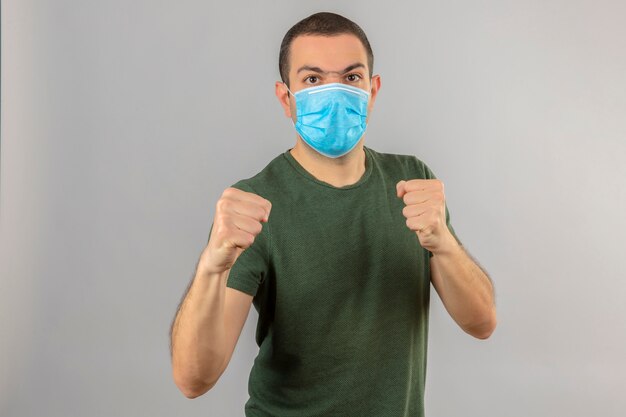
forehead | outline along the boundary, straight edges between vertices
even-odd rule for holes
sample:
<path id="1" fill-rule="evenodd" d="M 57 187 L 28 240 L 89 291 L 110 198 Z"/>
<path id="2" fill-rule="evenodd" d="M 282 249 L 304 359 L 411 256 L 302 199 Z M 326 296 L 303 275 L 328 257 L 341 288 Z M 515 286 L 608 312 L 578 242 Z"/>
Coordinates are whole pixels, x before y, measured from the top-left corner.
<path id="1" fill-rule="evenodd" d="M 304 35 L 296 37 L 292 42 L 290 50 L 290 73 L 295 73 L 300 66 L 305 65 L 315 66 L 320 68 L 325 71 L 339 71 L 356 62 L 362 62 L 367 68 L 367 56 L 365 48 L 359 39 L 355 36 L 351 34 L 341 34 L 333 36 Z"/>

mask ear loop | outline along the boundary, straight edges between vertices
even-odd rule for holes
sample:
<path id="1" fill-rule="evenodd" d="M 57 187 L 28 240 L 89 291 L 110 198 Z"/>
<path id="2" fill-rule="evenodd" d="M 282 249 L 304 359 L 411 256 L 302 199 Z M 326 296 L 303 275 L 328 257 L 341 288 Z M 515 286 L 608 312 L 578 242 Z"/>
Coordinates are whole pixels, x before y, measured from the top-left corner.
<path id="1" fill-rule="evenodd" d="M 295 95 L 291 91 L 285 82 L 283 82 L 283 83 L 287 89 L 290 94 L 294 97 L 294 101 L 295 99 Z M 293 119 L 290 119 L 292 123 L 292 124 L 295 128 L 295 124 L 293 120 Z"/>
<path id="2" fill-rule="evenodd" d="M 285 82 L 283 82 L 283 83 L 287 89 L 290 94 L 295 97 L 295 95 L 291 91 Z"/>

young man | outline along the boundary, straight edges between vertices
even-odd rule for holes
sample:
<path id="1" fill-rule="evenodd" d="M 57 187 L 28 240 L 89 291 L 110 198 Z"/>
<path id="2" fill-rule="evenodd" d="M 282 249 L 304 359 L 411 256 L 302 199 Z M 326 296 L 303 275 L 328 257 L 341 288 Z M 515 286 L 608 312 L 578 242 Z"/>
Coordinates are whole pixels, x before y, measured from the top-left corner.
<path id="1" fill-rule="evenodd" d="M 261 172 L 226 189 L 218 201 L 208 243 L 198 262 L 196 273 L 172 325 L 172 360 L 174 381 L 188 398 L 198 397 L 214 386 L 228 365 L 252 303 L 259 313 L 255 339 L 260 349 L 250 375 L 246 416 L 423 416 L 430 285 L 431 281 L 449 313 L 464 331 L 480 339 L 488 338 L 497 325 L 491 280 L 463 249 L 451 226 L 441 183 L 424 163 L 414 156 L 380 153 L 364 146 L 364 131 L 381 84 L 380 75 L 372 75 L 373 55 L 365 34 L 354 22 L 333 13 L 317 13 L 299 22 L 287 32 L 281 46 L 279 64 L 282 81 L 276 83 L 276 95 L 287 117 L 292 118 L 297 134 L 296 145 L 273 159 Z"/>

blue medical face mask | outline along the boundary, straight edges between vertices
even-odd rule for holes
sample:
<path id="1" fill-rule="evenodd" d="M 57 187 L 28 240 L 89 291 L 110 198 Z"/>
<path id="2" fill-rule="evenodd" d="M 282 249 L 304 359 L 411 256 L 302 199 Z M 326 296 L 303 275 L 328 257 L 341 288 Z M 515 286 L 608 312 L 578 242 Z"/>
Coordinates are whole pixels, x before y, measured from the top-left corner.
<path id="1" fill-rule="evenodd" d="M 296 102 L 296 116 L 297 120 L 294 127 L 304 141 L 311 147 L 324 156 L 335 158 L 345 155 L 354 148 L 363 135 L 366 129 L 367 107 L 370 95 L 367 91 L 341 83 L 329 83 L 300 90 L 293 94 Z"/>

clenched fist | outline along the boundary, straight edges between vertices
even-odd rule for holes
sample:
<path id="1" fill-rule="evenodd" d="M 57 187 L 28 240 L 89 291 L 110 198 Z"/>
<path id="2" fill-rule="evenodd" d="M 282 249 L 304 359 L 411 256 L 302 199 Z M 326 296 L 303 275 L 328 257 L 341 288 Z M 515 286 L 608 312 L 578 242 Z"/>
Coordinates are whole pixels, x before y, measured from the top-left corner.
<path id="1" fill-rule="evenodd" d="M 221 273 L 231 268 L 240 254 L 254 242 L 255 238 L 262 230 L 262 222 L 267 222 L 271 211 L 271 202 L 253 193 L 243 191 L 233 187 L 229 187 L 223 193 L 217 202 L 212 231 L 209 241 L 200 258 L 200 266 L 207 272 Z"/>
<path id="2" fill-rule="evenodd" d="M 405 206 L 402 212 L 406 219 L 406 224 L 409 229 L 416 232 L 421 246 L 434 253 L 451 242 L 450 238 L 454 239 L 446 224 L 444 185 L 439 179 L 414 179 L 409 181 L 401 180 L 396 184 L 397 196 L 403 199 Z"/>

